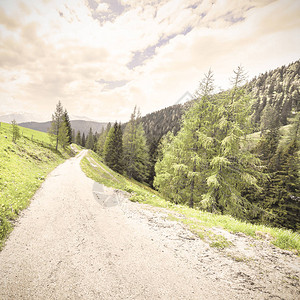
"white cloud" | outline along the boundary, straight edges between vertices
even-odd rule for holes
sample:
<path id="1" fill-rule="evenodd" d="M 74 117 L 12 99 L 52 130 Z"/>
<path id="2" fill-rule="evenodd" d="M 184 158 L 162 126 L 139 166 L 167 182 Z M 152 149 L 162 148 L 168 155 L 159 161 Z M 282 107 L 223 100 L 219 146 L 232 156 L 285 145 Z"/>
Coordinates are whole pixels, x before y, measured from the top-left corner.
<path id="1" fill-rule="evenodd" d="M 99 3 L 97 7 L 96 11 L 101 13 L 104 12 L 108 12 L 109 10 L 109 5 L 106 3 Z"/>
<path id="2" fill-rule="evenodd" d="M 12 0 L 0 3 L 0 114 L 14 110 L 31 110 L 33 106 L 37 112 L 51 114 L 59 98 L 71 114 L 87 116 L 100 121 L 115 120 L 127 121 L 135 104 L 139 105 L 143 114 L 173 104 L 187 90 L 193 92 L 202 76 L 210 67 L 215 71 L 217 84 L 226 87 L 232 70 L 241 63 L 249 71 L 249 75 L 253 76 L 259 73 L 299 59 L 300 47 L 299 21 L 300 1 L 286 0 L 271 1 L 205 0 L 196 5 L 199 1 L 188 0 L 154 1 L 122 0 L 122 4 L 127 6 L 125 12 L 112 21 L 108 21 L 101 25 L 95 16 L 94 11 L 85 0 L 67 0 L 31 1 L 29 6 L 26 1 Z M 144 50 L 150 46 L 157 45 L 160 40 L 169 37 L 169 41 L 156 49 L 153 57 L 149 58 L 143 65 L 131 70 L 127 67 L 135 52 Z M 110 8 L 108 4 L 98 1 L 97 11 L 106 14 Z M 105 88 L 105 82 L 129 82 L 125 85 L 111 83 L 111 89 Z M 180 34 L 187 28 L 192 29 L 187 35 Z"/>

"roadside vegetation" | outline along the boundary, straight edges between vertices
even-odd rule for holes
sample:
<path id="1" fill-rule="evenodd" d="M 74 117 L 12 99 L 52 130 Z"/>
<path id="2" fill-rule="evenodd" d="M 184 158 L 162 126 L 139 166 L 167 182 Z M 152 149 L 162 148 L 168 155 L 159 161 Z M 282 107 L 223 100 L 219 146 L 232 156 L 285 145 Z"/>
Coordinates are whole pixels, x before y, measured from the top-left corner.
<path id="1" fill-rule="evenodd" d="M 300 256 L 300 235 L 291 230 L 269 227 L 262 225 L 257 225 L 246 222 L 240 221 L 231 216 L 227 215 L 215 214 L 200 210 L 196 208 L 190 208 L 185 205 L 177 205 L 166 200 L 156 191 L 145 185 L 134 180 L 121 175 L 113 171 L 106 166 L 100 156 L 91 151 L 81 160 L 81 166 L 86 175 L 92 179 L 107 186 L 125 191 L 131 194 L 130 199 L 132 201 L 147 204 L 158 207 L 169 209 L 169 218 L 183 223 L 192 231 L 198 235 L 202 239 L 208 242 L 210 246 L 222 249 L 232 244 L 223 236 L 214 232 L 213 227 L 221 228 L 233 233 L 241 233 L 259 239 L 267 238 L 274 245 L 282 249 L 291 250 Z"/>
<path id="2" fill-rule="evenodd" d="M 23 209 L 30 205 L 30 200 L 43 181 L 44 181 L 48 173 L 61 163 L 67 158 L 71 156 L 72 152 L 69 147 L 66 148 L 58 147 L 58 151 L 50 144 L 49 135 L 45 133 L 25 128 L 20 127 L 14 124 L 0 123 L 0 215 L 0 250 L 3 245 L 6 238 L 12 229 L 14 221 Z M 17 139 L 14 138 L 15 125 L 18 130 Z"/>

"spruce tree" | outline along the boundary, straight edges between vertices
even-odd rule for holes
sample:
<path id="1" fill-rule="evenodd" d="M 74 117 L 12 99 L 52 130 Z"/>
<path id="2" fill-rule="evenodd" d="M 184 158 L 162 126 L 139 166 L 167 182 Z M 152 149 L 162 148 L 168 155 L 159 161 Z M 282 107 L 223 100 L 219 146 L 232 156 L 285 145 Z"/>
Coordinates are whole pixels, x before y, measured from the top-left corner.
<path id="1" fill-rule="evenodd" d="M 81 142 L 81 146 L 84 147 L 85 147 L 86 143 L 86 139 L 85 134 L 83 131 Z"/>
<path id="2" fill-rule="evenodd" d="M 67 110 L 65 109 L 63 116 L 63 120 L 65 123 L 67 134 L 67 143 L 69 146 L 72 142 L 72 129 L 70 120 Z"/>
<path id="3" fill-rule="evenodd" d="M 212 75 L 210 71 L 201 83 L 198 93 L 199 97 L 192 108 L 188 111 L 184 118 L 182 128 L 178 134 L 173 140 L 163 151 L 163 158 L 157 162 L 155 184 L 161 191 L 170 191 L 170 186 L 181 186 L 178 198 L 181 202 L 188 203 L 191 208 L 196 200 L 197 205 L 212 211 L 218 211 L 235 215 L 241 215 L 249 203 L 242 194 L 244 186 L 252 186 L 256 187 L 257 177 L 260 173 L 258 169 L 259 160 L 245 148 L 245 136 L 251 131 L 249 116 L 249 111 L 251 107 L 251 99 L 240 86 L 244 76 L 241 68 L 238 68 L 233 79 L 233 86 L 231 90 L 223 93 L 213 95 L 213 84 Z"/>
<path id="4" fill-rule="evenodd" d="M 58 138 L 59 142 L 63 148 L 64 149 L 69 145 L 69 141 L 68 130 L 67 125 L 65 121 L 63 121 L 59 129 L 59 131 Z"/>
<path id="5" fill-rule="evenodd" d="M 82 140 L 80 130 L 78 130 L 77 133 L 76 137 L 75 142 L 77 145 L 81 145 L 82 144 Z"/>
<path id="6" fill-rule="evenodd" d="M 279 144 L 279 136 L 274 140 L 275 131 L 270 131 L 266 136 L 259 144 L 258 150 L 262 157 L 265 167 L 266 172 L 270 177 L 263 185 L 263 189 L 261 193 L 255 196 L 256 200 L 259 204 L 267 213 L 261 215 L 261 222 L 289 228 L 296 230 L 300 230 L 300 223 L 299 219 L 300 213 L 300 181 L 299 177 L 300 169 L 300 112 L 294 118 L 289 130 L 288 137 Z"/>
<path id="7" fill-rule="evenodd" d="M 111 128 L 106 139 L 104 149 L 104 158 L 105 162 L 110 168 L 119 173 L 122 173 L 123 168 L 122 165 L 122 159 L 123 159 L 122 155 L 123 151 L 122 142 L 122 134 L 121 125 L 116 122 L 115 123 L 113 127 L 111 127 Z"/>
<path id="8" fill-rule="evenodd" d="M 146 143 L 146 139 L 144 130 L 142 125 L 140 121 L 140 114 L 135 107 L 130 120 L 126 126 L 124 131 L 123 140 L 123 160 L 124 168 L 129 178 L 133 177 L 135 179 L 139 181 L 145 181 L 148 176 L 148 168 L 149 160 L 148 147 Z"/>
<path id="9" fill-rule="evenodd" d="M 76 134 L 75 129 L 72 129 L 72 143 L 76 143 Z"/>
<path id="10" fill-rule="evenodd" d="M 93 149 L 94 145 L 94 138 L 92 128 L 90 128 L 86 141 L 85 146 L 88 149 Z"/>
<path id="11" fill-rule="evenodd" d="M 55 147 L 56 151 L 58 149 L 60 133 L 60 129 L 64 121 L 63 118 L 64 114 L 63 107 L 60 100 L 56 106 L 56 109 L 53 115 L 52 114 L 52 119 L 51 126 L 49 130 L 50 140 L 53 142 L 55 142 Z"/>
<path id="12" fill-rule="evenodd" d="M 97 152 L 102 158 L 103 156 L 103 154 L 105 142 L 109 131 L 110 131 L 111 127 L 111 123 L 109 122 L 104 130 L 104 128 L 102 128 L 102 131 L 98 139 L 97 144 Z"/>

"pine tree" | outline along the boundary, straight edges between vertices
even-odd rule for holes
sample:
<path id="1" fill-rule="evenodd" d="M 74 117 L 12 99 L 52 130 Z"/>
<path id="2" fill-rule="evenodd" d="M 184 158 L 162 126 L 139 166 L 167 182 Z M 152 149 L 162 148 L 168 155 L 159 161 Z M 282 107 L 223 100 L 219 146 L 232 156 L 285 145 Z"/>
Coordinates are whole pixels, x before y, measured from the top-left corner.
<path id="1" fill-rule="evenodd" d="M 72 129 L 70 120 L 67 110 L 65 109 L 63 116 L 63 120 L 65 123 L 67 134 L 67 143 L 69 146 L 72 142 Z"/>
<path id="2" fill-rule="evenodd" d="M 103 157 L 103 154 L 105 142 L 109 131 L 110 131 L 111 127 L 111 123 L 109 122 L 104 130 L 103 128 L 102 131 L 98 139 L 97 144 L 97 153 L 101 156 Z"/>
<path id="3" fill-rule="evenodd" d="M 52 119 L 51 126 L 49 130 L 50 140 L 53 142 L 55 142 L 55 148 L 57 151 L 59 142 L 59 137 L 60 129 L 63 123 L 63 116 L 64 114 L 63 107 L 60 100 L 56 106 L 56 109 L 53 115 L 52 114 Z"/>
<path id="4" fill-rule="evenodd" d="M 126 126 L 124 131 L 123 140 L 123 148 L 124 154 L 123 158 L 124 168 L 129 178 L 133 177 L 135 179 L 139 181 L 145 181 L 148 176 L 148 171 L 149 157 L 145 134 L 143 127 L 140 121 L 140 114 L 135 107 L 130 120 Z"/>
<path id="5" fill-rule="evenodd" d="M 257 186 L 256 184 L 259 173 L 257 166 L 259 160 L 244 147 L 246 134 L 250 131 L 249 111 L 251 107 L 251 99 L 240 86 L 244 76 L 240 66 L 235 73 L 232 90 L 212 96 L 213 88 L 212 74 L 210 71 L 201 83 L 199 93 L 199 98 L 191 109 L 185 115 L 182 128 L 171 144 L 166 146 L 163 152 L 163 158 L 158 163 L 155 184 L 161 191 L 165 189 L 170 190 L 170 186 L 182 186 L 179 199 L 183 202 L 188 202 L 191 208 L 197 199 L 197 204 L 212 211 L 219 211 L 236 215 L 241 215 L 249 203 L 241 193 L 245 186 Z"/>
<path id="6" fill-rule="evenodd" d="M 277 130 L 280 126 L 280 122 L 279 115 L 277 111 L 274 107 L 269 104 L 267 104 L 264 109 L 262 114 L 261 121 L 261 132 L 262 136 L 267 130 Z"/>
<path id="7" fill-rule="evenodd" d="M 76 143 L 76 134 L 75 129 L 72 129 L 72 143 Z"/>
<path id="8" fill-rule="evenodd" d="M 287 139 L 282 143 L 277 142 L 277 147 L 272 157 L 265 161 L 266 170 L 269 175 L 269 180 L 264 184 L 262 193 L 258 195 L 260 200 L 260 205 L 269 212 L 269 215 L 262 220 L 277 226 L 282 226 L 296 230 L 300 230 L 300 222 L 299 218 L 300 214 L 300 181 L 299 177 L 300 169 L 300 156 L 299 152 L 300 148 L 300 112 L 294 118 L 289 131 Z M 271 143 L 267 141 L 269 145 Z"/>
<path id="9" fill-rule="evenodd" d="M 85 147 L 86 143 L 86 139 L 84 131 L 82 135 L 81 146 L 84 147 Z"/>
<path id="10" fill-rule="evenodd" d="M 88 149 L 93 149 L 94 145 L 94 138 L 92 128 L 90 128 L 86 141 L 85 146 Z"/>
<path id="11" fill-rule="evenodd" d="M 122 156 L 123 152 L 122 141 L 122 134 L 121 125 L 116 122 L 115 123 L 113 127 L 111 127 L 111 128 L 106 139 L 104 149 L 104 158 L 105 162 L 110 168 L 119 173 L 122 173 L 123 168 L 122 165 L 122 161 L 123 157 Z"/>
<path id="12" fill-rule="evenodd" d="M 81 145 L 82 144 L 82 140 L 80 130 L 78 130 L 77 133 L 76 137 L 75 142 L 77 145 Z"/>
<path id="13" fill-rule="evenodd" d="M 68 130 L 67 125 L 65 121 L 63 121 L 59 129 L 59 131 L 58 138 L 59 142 L 63 148 L 64 149 L 69 145 L 69 141 Z"/>

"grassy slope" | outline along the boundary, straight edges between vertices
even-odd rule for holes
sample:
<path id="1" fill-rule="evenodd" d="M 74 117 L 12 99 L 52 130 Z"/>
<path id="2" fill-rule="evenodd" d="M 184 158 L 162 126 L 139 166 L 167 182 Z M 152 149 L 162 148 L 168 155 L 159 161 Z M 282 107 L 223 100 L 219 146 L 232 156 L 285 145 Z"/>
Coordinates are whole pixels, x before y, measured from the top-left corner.
<path id="1" fill-rule="evenodd" d="M 218 215 L 189 208 L 186 206 L 176 205 L 162 198 L 159 193 L 140 183 L 129 179 L 114 172 L 104 165 L 101 158 L 93 152 L 89 150 L 89 155 L 81 161 L 81 166 L 86 175 L 96 181 L 104 184 L 107 186 L 123 190 L 131 193 L 131 200 L 159 207 L 167 208 L 170 211 L 169 218 L 182 222 L 194 232 L 198 234 L 200 238 L 207 241 L 212 247 L 224 248 L 230 245 L 226 238 L 215 233 L 211 228 L 216 227 L 222 228 L 234 233 L 240 232 L 256 238 L 263 238 L 268 236 L 272 237 L 272 243 L 280 248 L 290 250 L 300 254 L 300 234 L 287 230 L 268 227 L 261 225 L 255 225 L 237 220 L 230 216 L 226 215 Z"/>
<path id="2" fill-rule="evenodd" d="M 16 144 L 12 142 L 12 131 L 11 124 L 1 123 L 0 132 L 0 249 L 8 234 L 12 228 L 12 221 L 16 218 L 20 211 L 28 206 L 31 198 L 44 180 L 47 174 L 68 157 L 72 154 L 62 151 L 58 152 L 52 150 L 49 144 L 49 138 L 47 134 L 29 129 L 20 127 L 21 137 Z"/>

